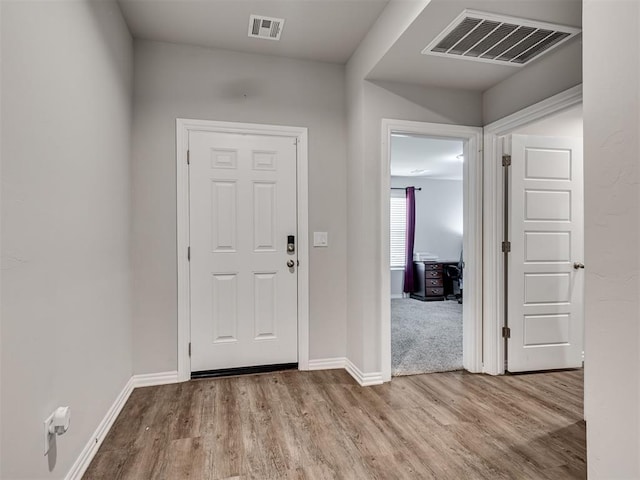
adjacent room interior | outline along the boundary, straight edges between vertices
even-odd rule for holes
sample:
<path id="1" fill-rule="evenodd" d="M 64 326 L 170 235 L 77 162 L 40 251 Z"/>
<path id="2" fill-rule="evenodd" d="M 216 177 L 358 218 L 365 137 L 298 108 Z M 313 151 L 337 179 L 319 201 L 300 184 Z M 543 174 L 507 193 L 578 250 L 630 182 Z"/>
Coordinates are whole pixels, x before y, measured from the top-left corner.
<path id="1" fill-rule="evenodd" d="M 463 286 L 462 263 L 463 228 L 463 142 L 459 140 L 445 139 L 399 133 L 391 135 L 390 181 L 391 341 L 392 376 L 458 370 L 463 368 Z"/>

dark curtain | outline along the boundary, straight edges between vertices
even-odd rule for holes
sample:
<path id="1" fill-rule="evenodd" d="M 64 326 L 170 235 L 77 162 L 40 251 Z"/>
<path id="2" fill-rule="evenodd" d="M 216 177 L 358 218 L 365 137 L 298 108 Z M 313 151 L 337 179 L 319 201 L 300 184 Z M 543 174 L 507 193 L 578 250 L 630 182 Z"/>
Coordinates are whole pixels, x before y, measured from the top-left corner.
<path id="1" fill-rule="evenodd" d="M 406 187 L 406 253 L 404 277 L 404 286 L 403 291 L 406 293 L 414 293 L 414 269 L 413 258 L 414 248 L 415 226 L 415 187 Z"/>

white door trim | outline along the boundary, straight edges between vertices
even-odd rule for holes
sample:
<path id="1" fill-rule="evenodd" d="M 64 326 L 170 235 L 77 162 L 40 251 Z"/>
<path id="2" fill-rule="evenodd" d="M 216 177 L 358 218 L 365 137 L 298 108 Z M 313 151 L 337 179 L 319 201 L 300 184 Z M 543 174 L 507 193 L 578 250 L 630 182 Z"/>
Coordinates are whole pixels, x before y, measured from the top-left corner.
<path id="1" fill-rule="evenodd" d="M 496 121 L 484 127 L 484 193 L 484 272 L 483 315 L 484 321 L 483 332 L 484 362 L 483 373 L 495 375 L 505 374 L 505 353 L 501 330 L 504 325 L 505 314 L 504 281 L 504 264 L 501 249 L 504 224 L 503 218 L 504 196 L 501 158 L 503 153 L 500 138 L 523 126 L 582 103 L 582 85 L 578 85 L 513 114 Z"/>
<path id="2" fill-rule="evenodd" d="M 302 371 L 309 369 L 309 276 L 308 211 L 308 128 L 272 125 L 184 119 L 177 118 L 176 123 L 176 133 L 177 221 L 178 324 L 177 338 L 178 368 L 178 381 L 188 381 L 191 373 L 188 347 L 190 340 L 190 300 L 189 267 L 187 256 L 187 249 L 190 243 L 189 238 L 189 178 L 187 160 L 188 137 L 190 131 L 218 132 L 244 134 L 280 136 L 297 138 L 297 204 L 298 258 L 300 262 L 298 269 L 298 367 Z"/>
<path id="3" fill-rule="evenodd" d="M 380 184 L 382 202 L 379 238 L 381 237 L 379 297 L 381 301 L 381 364 L 383 381 L 391 381 L 391 344 L 389 244 L 389 203 L 383 199 L 388 198 L 390 186 L 390 137 L 392 133 L 411 133 L 438 137 L 459 139 L 464 141 L 464 154 L 466 159 L 463 170 L 463 181 L 465 196 L 463 208 L 464 222 L 463 246 L 465 261 L 465 281 L 463 312 L 464 325 L 463 332 L 463 366 L 468 371 L 478 373 L 482 371 L 482 190 L 482 128 L 388 119 L 382 119 L 382 163 Z"/>

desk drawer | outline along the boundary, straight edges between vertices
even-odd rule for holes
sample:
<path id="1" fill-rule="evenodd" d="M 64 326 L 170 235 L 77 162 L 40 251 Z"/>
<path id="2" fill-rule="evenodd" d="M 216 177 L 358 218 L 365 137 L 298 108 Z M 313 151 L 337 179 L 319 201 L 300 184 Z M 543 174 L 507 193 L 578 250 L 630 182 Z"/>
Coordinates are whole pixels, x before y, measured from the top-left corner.
<path id="1" fill-rule="evenodd" d="M 427 288 L 438 287 L 443 287 L 443 278 L 428 278 L 425 280 L 425 284 Z"/>
<path id="2" fill-rule="evenodd" d="M 437 270 L 442 271 L 442 264 L 438 263 L 424 263 L 425 269 L 426 271 Z"/>
<path id="3" fill-rule="evenodd" d="M 425 289 L 425 293 L 427 297 L 434 296 L 443 296 L 444 294 L 444 288 L 442 287 L 438 287 L 436 288 L 432 287 L 428 287 Z"/>
<path id="4" fill-rule="evenodd" d="M 425 270 L 425 278 L 427 282 L 431 279 L 438 278 L 442 278 L 442 271 L 431 270 L 427 270 L 426 272 Z"/>

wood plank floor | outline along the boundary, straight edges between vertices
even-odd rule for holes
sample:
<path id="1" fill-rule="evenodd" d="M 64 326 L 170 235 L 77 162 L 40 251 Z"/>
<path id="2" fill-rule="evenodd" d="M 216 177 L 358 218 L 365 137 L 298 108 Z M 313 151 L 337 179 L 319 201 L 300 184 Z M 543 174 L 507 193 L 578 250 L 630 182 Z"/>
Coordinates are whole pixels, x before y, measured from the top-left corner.
<path id="1" fill-rule="evenodd" d="M 279 373 L 197 381 L 171 385 L 135 389 L 83 478 L 88 479 L 397 479 L 557 479 L 586 478 L 585 424 L 582 420 L 582 370 L 497 377 L 456 372 L 400 377 L 385 385 L 362 388 L 343 370 L 309 372 L 289 371 Z"/>

